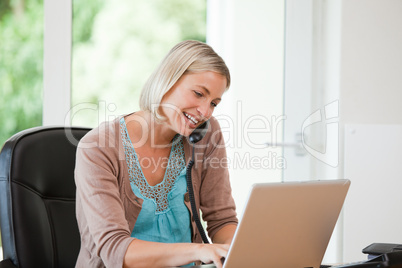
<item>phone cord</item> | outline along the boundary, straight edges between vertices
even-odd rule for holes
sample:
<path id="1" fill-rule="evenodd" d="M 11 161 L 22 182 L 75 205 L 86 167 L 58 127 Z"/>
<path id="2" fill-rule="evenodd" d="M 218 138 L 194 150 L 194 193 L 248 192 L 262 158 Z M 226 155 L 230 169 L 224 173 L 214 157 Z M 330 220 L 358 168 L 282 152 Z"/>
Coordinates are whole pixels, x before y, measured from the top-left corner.
<path id="1" fill-rule="evenodd" d="M 199 231 L 203 241 L 205 244 L 209 244 L 209 241 L 206 235 L 200 220 L 197 210 L 195 202 L 194 193 L 192 182 L 191 174 L 191 170 L 194 164 L 194 147 L 192 152 L 193 156 L 188 165 L 186 169 L 186 177 L 188 192 L 192 211 L 193 215 L 193 218 Z"/>

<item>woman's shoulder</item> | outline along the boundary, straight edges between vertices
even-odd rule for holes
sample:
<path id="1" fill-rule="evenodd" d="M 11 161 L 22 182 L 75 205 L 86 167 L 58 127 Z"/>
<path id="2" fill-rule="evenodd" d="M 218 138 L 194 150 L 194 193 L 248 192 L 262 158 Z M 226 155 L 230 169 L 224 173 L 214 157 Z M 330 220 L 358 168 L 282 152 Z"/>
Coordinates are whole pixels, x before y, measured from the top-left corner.
<path id="1" fill-rule="evenodd" d="M 81 148 L 91 148 L 98 147 L 96 148 L 107 147 L 111 147 L 109 146 L 115 147 L 119 140 L 120 127 L 119 122 L 122 117 L 120 116 L 111 121 L 107 121 L 103 122 L 96 127 L 89 131 L 80 141 L 78 147 Z"/>
<path id="2" fill-rule="evenodd" d="M 216 141 L 221 139 L 222 137 L 222 132 L 219 121 L 214 117 L 209 118 L 210 126 L 205 137 L 205 142 L 211 143 L 209 142 L 213 141 Z"/>
<path id="3" fill-rule="evenodd" d="M 211 128 L 212 131 L 216 130 L 220 130 L 220 126 L 219 122 L 216 118 L 212 116 L 209 120 Z"/>
<path id="4" fill-rule="evenodd" d="M 124 149 L 121 142 L 120 131 L 120 119 L 124 116 L 120 116 L 111 121 L 107 121 L 102 123 L 98 126 L 88 132 L 80 141 L 77 148 L 77 156 L 88 157 L 96 159 L 102 158 L 111 160 L 112 159 L 117 160 L 121 160 L 125 159 Z"/>
<path id="5" fill-rule="evenodd" d="M 111 121 L 106 121 L 101 123 L 96 127 L 90 130 L 82 139 L 82 140 L 86 141 L 90 140 L 88 141 L 98 140 L 99 138 L 106 137 L 114 136 L 118 131 L 119 133 L 119 125 L 120 119 L 122 118 L 121 116 Z"/>

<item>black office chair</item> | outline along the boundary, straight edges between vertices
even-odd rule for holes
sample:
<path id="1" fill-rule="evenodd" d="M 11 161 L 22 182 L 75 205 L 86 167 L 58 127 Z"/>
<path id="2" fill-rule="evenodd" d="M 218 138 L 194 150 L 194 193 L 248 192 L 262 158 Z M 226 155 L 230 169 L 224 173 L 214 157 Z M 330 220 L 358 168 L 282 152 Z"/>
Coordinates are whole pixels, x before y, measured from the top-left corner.
<path id="1" fill-rule="evenodd" d="M 78 141 L 90 130 L 86 128 L 66 127 L 36 127 L 18 133 L 7 140 L 2 149 L 0 156 L 0 225 L 4 260 L 0 264 L 0 268 L 17 267 L 23 268 L 28 267 L 74 267 L 80 247 L 80 238 L 75 213 L 75 201 L 76 189 L 74 181 L 75 154 Z"/>

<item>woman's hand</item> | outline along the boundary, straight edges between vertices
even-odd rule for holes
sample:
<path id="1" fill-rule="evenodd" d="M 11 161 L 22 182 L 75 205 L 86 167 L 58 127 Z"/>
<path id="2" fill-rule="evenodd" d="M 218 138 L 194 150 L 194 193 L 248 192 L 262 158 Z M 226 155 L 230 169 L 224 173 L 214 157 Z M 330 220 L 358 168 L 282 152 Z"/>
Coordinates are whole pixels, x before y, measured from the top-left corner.
<path id="1" fill-rule="evenodd" d="M 172 267 L 184 265 L 196 261 L 201 261 L 204 263 L 214 263 L 217 268 L 222 268 L 222 258 L 226 257 L 228 252 L 229 246 L 228 244 L 209 244 L 187 243 L 163 243 L 151 242 L 135 239 L 128 247 L 124 260 L 123 268 L 150 267 Z"/>
<path id="2" fill-rule="evenodd" d="M 222 263 L 222 258 L 226 258 L 229 249 L 229 245 L 227 244 L 199 244 L 200 248 L 198 251 L 198 255 L 199 256 L 195 257 L 204 263 L 208 264 L 210 263 L 214 263 L 217 268 L 221 268 L 223 264 Z"/>

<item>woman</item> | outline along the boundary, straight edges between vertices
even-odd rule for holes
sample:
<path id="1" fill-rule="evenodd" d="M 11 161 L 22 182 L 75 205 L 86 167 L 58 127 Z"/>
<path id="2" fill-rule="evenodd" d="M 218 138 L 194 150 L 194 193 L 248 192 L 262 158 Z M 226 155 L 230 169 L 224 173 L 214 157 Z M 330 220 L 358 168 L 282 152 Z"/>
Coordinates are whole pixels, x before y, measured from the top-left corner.
<path id="1" fill-rule="evenodd" d="M 223 94 L 230 86 L 230 74 L 223 60 L 206 44 L 196 41 L 184 41 L 174 47 L 151 76 L 145 85 L 140 100 L 141 110 L 103 124 L 91 131 L 81 140 L 77 150 L 75 177 L 77 188 L 77 198 L 76 205 L 78 225 L 81 235 L 81 247 L 76 267 L 167 267 L 184 265 L 195 262 L 214 263 L 218 267 L 222 267 L 221 258 L 225 257 L 236 228 L 237 220 L 228 175 L 224 142 L 219 125 L 212 115 L 213 110 L 220 102 Z M 207 230 L 213 244 L 203 244 L 193 219 L 186 186 L 186 165 L 193 156 L 197 157 L 192 172 L 195 203 L 202 212 L 202 217 L 207 223 Z M 207 120 L 210 122 L 207 133 L 194 147 L 195 152 L 192 156 L 193 147 L 188 140 L 188 136 L 199 126 Z"/>

